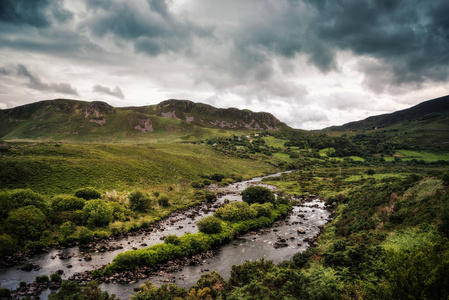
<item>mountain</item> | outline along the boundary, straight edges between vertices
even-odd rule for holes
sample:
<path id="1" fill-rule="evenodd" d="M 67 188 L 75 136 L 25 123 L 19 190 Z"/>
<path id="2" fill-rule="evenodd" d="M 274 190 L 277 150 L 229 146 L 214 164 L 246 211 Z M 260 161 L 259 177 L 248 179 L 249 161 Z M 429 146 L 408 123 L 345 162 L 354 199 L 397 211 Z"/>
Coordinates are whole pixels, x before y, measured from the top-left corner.
<path id="1" fill-rule="evenodd" d="M 339 126 L 332 126 L 324 130 L 340 131 L 355 130 L 367 130 L 391 126 L 401 123 L 425 121 L 426 120 L 449 117 L 449 95 L 424 102 L 410 108 L 392 113 L 369 117 L 363 120 L 352 122 Z"/>
<path id="2" fill-rule="evenodd" d="M 117 108 L 100 101 L 89 102 L 76 100 L 62 99 L 42 101 L 0 111 L 0 139 L 9 140 L 73 140 L 91 142 L 99 141 L 120 142 L 139 140 L 146 140 L 150 138 L 165 139 L 176 137 L 185 140 L 209 135 L 218 130 L 274 130 L 289 129 L 289 127 L 270 114 L 261 112 L 257 113 L 247 110 L 241 110 L 234 108 L 221 109 L 205 104 L 184 100 L 170 99 L 154 105 L 139 107 L 127 107 Z"/>
<path id="3" fill-rule="evenodd" d="M 363 120 L 349 123 L 339 126 L 335 126 L 324 129 L 323 132 L 338 134 L 357 134 L 361 133 L 366 134 L 382 135 L 382 139 L 397 145 L 401 148 L 420 148 L 433 149 L 437 148 L 444 149 L 449 149 L 449 95 L 426 101 L 407 109 L 388 114 L 373 116 Z"/>

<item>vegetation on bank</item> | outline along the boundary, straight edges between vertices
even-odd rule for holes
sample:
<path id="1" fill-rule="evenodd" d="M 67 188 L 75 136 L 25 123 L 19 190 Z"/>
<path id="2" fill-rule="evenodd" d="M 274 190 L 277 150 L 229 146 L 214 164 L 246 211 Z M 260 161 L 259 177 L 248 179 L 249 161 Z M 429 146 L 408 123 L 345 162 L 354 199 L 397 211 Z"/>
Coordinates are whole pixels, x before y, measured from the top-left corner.
<path id="1" fill-rule="evenodd" d="M 274 197 L 273 201 L 262 205 L 257 203 L 250 205 L 244 202 L 232 202 L 219 209 L 211 216 L 202 218 L 198 223 L 199 232 L 194 234 L 188 233 L 180 237 L 172 235 L 165 238 L 164 243 L 155 245 L 147 248 L 136 250 L 131 250 L 117 255 L 112 262 L 101 272 L 106 275 L 120 271 L 137 269 L 140 266 L 153 266 L 171 260 L 182 257 L 188 257 L 198 253 L 202 253 L 214 247 L 230 241 L 236 236 L 242 233 L 259 228 L 269 226 L 277 219 L 286 215 L 292 209 L 291 204 L 284 200 L 274 202 Z"/>
<path id="2" fill-rule="evenodd" d="M 299 195 L 319 195 L 337 206 L 335 220 L 326 226 L 317 246 L 295 255 L 293 261 L 276 265 L 268 261 L 249 262 L 232 268 L 230 280 L 225 280 L 215 272 L 204 275 L 196 285 L 188 290 L 172 286 L 155 287 L 148 283 L 134 298 L 141 299 L 180 297 L 186 299 L 222 298 L 229 299 L 271 299 L 288 298 L 321 299 L 403 299 L 407 298 L 424 299 L 447 298 L 449 255 L 448 155 L 440 149 L 418 149 L 412 145 L 392 138 L 391 132 L 377 131 L 371 134 L 351 133 L 345 136 L 288 132 L 250 134 L 215 137 L 203 141 L 206 145 L 195 144 L 109 145 L 85 145 L 50 143 L 42 144 L 15 144 L 14 148 L 0 149 L 0 255 L 6 255 L 27 247 L 39 247 L 78 240 L 82 242 L 147 226 L 174 211 L 215 197 L 199 188 L 214 182 L 223 185 L 245 178 L 282 169 L 298 169 L 277 178 L 266 178 L 265 182 L 279 187 L 280 194 Z M 211 221 L 206 222 L 203 232 L 179 237 L 169 236 L 164 243 L 153 249 L 124 256 L 118 269 L 124 269 L 196 252 L 225 241 L 235 232 L 242 232 L 268 221 L 278 206 L 262 202 L 252 204 L 234 203 L 217 211 Z"/>
<path id="3" fill-rule="evenodd" d="M 167 299 L 178 297 L 185 299 L 280 299 L 445 299 L 449 294 L 449 196 L 447 182 L 438 178 L 425 176 L 433 170 L 421 170 L 419 174 L 406 174 L 397 177 L 393 172 L 388 177 L 363 179 L 356 181 L 341 181 L 341 185 L 331 182 L 324 187 L 317 183 L 322 179 L 329 177 L 329 169 L 320 168 L 313 171 L 314 178 L 311 188 L 318 188 L 327 195 L 327 201 L 331 203 L 336 202 L 337 206 L 335 220 L 327 225 L 319 239 L 318 246 L 296 254 L 291 262 L 285 262 L 275 265 L 270 261 L 247 262 L 239 266 L 233 266 L 229 280 L 224 280 L 216 271 L 203 275 L 196 285 L 188 289 L 180 288 L 173 285 L 154 286 L 148 283 L 132 299 L 153 299 L 161 294 Z M 310 177 L 304 176 L 304 172 L 292 172 L 268 183 L 276 184 L 286 191 L 294 194 L 296 190 L 288 188 L 295 182 L 304 185 L 310 181 Z M 355 170 L 350 168 L 341 171 L 348 177 Z"/>

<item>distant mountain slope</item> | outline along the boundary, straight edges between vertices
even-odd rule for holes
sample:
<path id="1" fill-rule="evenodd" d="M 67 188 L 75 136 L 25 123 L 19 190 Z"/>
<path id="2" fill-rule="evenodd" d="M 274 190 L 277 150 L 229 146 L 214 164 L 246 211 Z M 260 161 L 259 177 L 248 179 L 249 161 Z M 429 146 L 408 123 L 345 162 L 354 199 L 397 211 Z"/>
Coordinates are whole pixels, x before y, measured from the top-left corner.
<path id="1" fill-rule="evenodd" d="M 197 103 L 187 100 L 179 100 L 171 99 L 162 102 L 156 105 L 145 107 L 131 107 L 127 108 L 144 113 L 164 117 L 182 120 L 194 125 L 213 128 L 241 129 L 258 130 L 276 130 L 289 128 L 287 125 L 281 122 L 270 113 L 260 112 L 255 113 L 249 110 L 242 110 L 235 108 L 218 108 L 202 103 Z"/>
<path id="2" fill-rule="evenodd" d="M 392 113 L 369 117 L 363 120 L 348 123 L 341 126 L 334 126 L 324 129 L 327 130 L 337 131 L 358 130 L 366 130 L 390 126 L 400 123 L 417 121 L 421 121 L 423 120 L 449 116 L 449 95 L 424 102 L 410 108 Z"/>
<path id="3" fill-rule="evenodd" d="M 211 130 L 270 130 L 289 129 L 289 127 L 268 113 L 255 113 L 248 110 L 240 110 L 235 108 L 221 109 L 208 105 L 185 100 L 166 100 L 157 105 L 138 107 L 115 108 L 104 102 L 97 101 L 91 102 L 63 99 L 41 101 L 9 109 L 0 110 L 0 139 L 11 140 L 37 140 L 42 139 L 49 140 L 79 140 L 91 142 L 100 141 L 113 141 L 117 142 L 147 139 L 153 137 L 183 136 L 187 139 L 189 135 L 198 137 L 209 134 Z"/>

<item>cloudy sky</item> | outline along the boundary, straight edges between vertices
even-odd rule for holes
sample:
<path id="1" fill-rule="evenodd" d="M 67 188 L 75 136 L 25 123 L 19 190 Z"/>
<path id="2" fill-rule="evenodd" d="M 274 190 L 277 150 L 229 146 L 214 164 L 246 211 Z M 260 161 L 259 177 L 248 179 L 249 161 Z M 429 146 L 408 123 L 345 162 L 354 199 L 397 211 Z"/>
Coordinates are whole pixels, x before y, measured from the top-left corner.
<path id="1" fill-rule="evenodd" d="M 36 101 L 57 98 L 104 101 L 114 106 L 137 106 L 155 104 L 168 98 L 187 99 L 220 107 L 234 107 L 270 112 L 293 128 L 318 129 L 409 107 L 423 101 L 449 94 L 449 0 L 439 0 L 201 0 L 0 0 L 0 110 Z"/>

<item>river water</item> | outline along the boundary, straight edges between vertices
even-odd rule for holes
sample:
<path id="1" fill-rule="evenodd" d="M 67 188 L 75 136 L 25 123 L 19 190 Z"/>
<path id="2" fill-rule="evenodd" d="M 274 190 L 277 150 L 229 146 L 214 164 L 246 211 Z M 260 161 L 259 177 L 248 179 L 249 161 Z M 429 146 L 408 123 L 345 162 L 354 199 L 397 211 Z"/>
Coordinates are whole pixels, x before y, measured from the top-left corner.
<path id="1" fill-rule="evenodd" d="M 226 279 L 230 277 L 230 271 L 233 264 L 241 264 L 248 260 L 253 261 L 261 258 L 272 260 L 276 263 L 286 260 L 291 260 L 294 254 L 305 250 L 309 245 L 304 239 L 311 238 L 319 232 L 319 228 L 328 222 L 329 214 L 320 200 L 316 199 L 294 207 L 293 212 L 284 220 L 276 222 L 271 228 L 258 230 L 244 235 L 217 250 L 215 256 L 204 260 L 202 264 L 186 267 L 177 272 L 146 278 L 157 285 L 166 282 L 174 282 L 179 286 L 189 287 L 195 284 L 202 274 L 214 270 Z M 41 270 L 28 272 L 20 270 L 23 265 L 18 265 L 0 270 L 0 286 L 4 288 L 16 289 L 21 281 L 29 283 L 33 282 L 37 276 L 52 274 L 59 270 L 64 270 L 62 278 L 67 279 L 77 273 L 95 269 L 110 262 L 118 253 L 133 249 L 139 249 L 161 243 L 163 238 L 170 234 L 181 236 L 187 232 L 196 233 L 198 230 L 196 224 L 198 220 L 213 213 L 214 209 L 204 204 L 178 214 L 174 213 L 151 232 L 147 232 L 134 236 L 130 236 L 112 240 L 107 244 L 123 247 L 114 251 L 101 252 L 96 250 L 75 247 L 64 249 L 54 249 L 49 252 L 32 257 L 26 262 L 41 266 Z M 221 192 L 222 196 L 217 199 L 217 204 L 223 203 L 226 199 L 230 201 L 241 201 L 240 193 L 247 187 L 255 184 L 264 186 L 273 190 L 276 188 L 261 183 L 262 178 L 279 176 L 279 173 L 263 177 L 257 177 L 250 180 L 232 184 L 225 187 L 212 187 L 217 192 Z M 134 291 L 134 287 L 142 285 L 144 281 L 142 280 L 130 285 L 100 283 L 101 289 L 117 295 L 120 299 L 127 299 Z M 274 248 L 274 244 L 281 239 L 285 240 L 284 247 Z M 87 262 L 82 258 L 86 253 L 90 253 L 92 260 Z M 41 299 L 46 299 L 50 291 L 46 290 L 41 295 Z M 305 229 L 306 233 L 301 235 L 296 232 L 299 227 Z"/>

